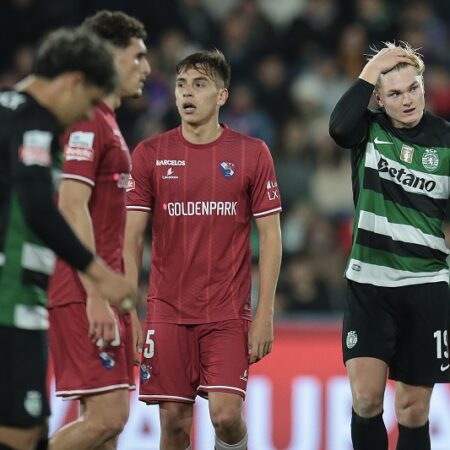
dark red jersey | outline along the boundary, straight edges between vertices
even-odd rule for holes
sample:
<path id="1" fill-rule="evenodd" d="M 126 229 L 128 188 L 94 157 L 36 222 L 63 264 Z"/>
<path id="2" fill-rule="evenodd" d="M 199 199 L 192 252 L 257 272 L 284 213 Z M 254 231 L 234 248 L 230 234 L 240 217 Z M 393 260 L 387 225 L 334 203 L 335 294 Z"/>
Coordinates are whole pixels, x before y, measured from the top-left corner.
<path id="1" fill-rule="evenodd" d="M 63 138 L 64 150 L 64 158 L 62 179 L 74 180 L 92 187 L 92 192 L 89 204 L 89 210 L 94 230 L 96 253 L 110 266 L 116 271 L 123 272 L 123 262 L 122 258 L 124 231 L 126 212 L 126 188 L 129 181 L 130 163 L 129 151 L 117 124 L 114 112 L 105 104 L 101 103 L 96 109 L 92 120 L 79 123 L 66 133 Z M 58 306 L 69 303 L 85 301 L 86 295 L 76 271 L 63 261 L 58 259 L 55 271 L 50 283 L 49 294 L 49 306 Z"/>
<path id="2" fill-rule="evenodd" d="M 223 133 L 215 142 L 199 145 L 190 143 L 183 138 L 180 127 L 139 143 L 132 155 L 132 177 L 128 194 L 128 210 L 152 212 L 152 245 L 150 283 L 148 298 L 148 314 L 152 321 L 186 324 L 205 323 L 239 318 L 251 319 L 251 263 L 250 234 L 252 217 L 258 218 L 281 212 L 280 197 L 271 156 L 269 150 L 263 141 L 245 136 L 225 126 Z"/>

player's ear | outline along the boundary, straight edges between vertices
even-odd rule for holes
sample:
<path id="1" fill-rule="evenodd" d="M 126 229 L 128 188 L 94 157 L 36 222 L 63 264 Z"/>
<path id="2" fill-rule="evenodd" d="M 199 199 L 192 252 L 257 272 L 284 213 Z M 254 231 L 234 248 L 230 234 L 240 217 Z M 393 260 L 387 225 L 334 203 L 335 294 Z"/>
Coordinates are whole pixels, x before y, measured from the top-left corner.
<path id="1" fill-rule="evenodd" d="M 221 90 L 220 88 L 218 99 L 218 105 L 219 107 L 223 106 L 226 102 L 228 98 L 229 94 L 228 89 L 224 88 L 222 88 Z"/>
<path id="2" fill-rule="evenodd" d="M 85 76 L 82 72 L 78 71 L 72 71 L 74 72 L 69 72 L 65 74 L 65 83 L 68 89 L 71 90 L 76 88 L 85 81 Z"/>
<path id="3" fill-rule="evenodd" d="M 384 106 L 382 102 L 381 98 L 377 90 L 374 90 L 373 95 L 374 98 L 377 103 L 380 107 L 382 107 Z"/>

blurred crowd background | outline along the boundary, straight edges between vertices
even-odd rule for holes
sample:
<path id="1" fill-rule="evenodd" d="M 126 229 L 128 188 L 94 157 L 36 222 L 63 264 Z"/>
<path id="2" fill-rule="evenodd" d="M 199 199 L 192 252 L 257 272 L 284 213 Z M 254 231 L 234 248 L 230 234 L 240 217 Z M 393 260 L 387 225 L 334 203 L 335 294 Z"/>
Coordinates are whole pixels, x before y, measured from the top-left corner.
<path id="1" fill-rule="evenodd" d="M 337 147 L 328 135 L 329 115 L 340 96 L 358 76 L 372 47 L 380 48 L 382 41 L 403 40 L 420 49 L 426 64 L 425 80 L 427 108 L 450 120 L 450 113 L 450 2 L 439 0 L 414 1 L 364 0 L 0 0 L 0 88 L 10 87 L 30 72 L 36 45 L 46 32 L 60 26 L 75 26 L 100 9 L 122 10 L 142 20 L 148 31 L 148 57 L 153 70 L 141 99 L 127 101 L 118 112 L 118 121 L 131 150 L 140 140 L 178 125 L 179 121 L 174 104 L 174 67 L 177 61 L 193 51 L 217 47 L 222 50 L 232 65 L 232 79 L 229 102 L 222 108 L 221 121 L 247 134 L 264 139 L 270 147 L 275 163 L 283 202 L 282 225 L 284 255 L 276 304 L 276 317 L 285 319 L 320 316 L 336 317 L 343 309 L 345 283 L 342 277 L 350 247 L 353 209 L 349 152 Z M 254 256 L 258 254 L 256 233 L 253 240 Z M 257 292 L 257 267 L 255 263 L 254 291 Z M 145 309 L 144 294 L 141 312 Z"/>

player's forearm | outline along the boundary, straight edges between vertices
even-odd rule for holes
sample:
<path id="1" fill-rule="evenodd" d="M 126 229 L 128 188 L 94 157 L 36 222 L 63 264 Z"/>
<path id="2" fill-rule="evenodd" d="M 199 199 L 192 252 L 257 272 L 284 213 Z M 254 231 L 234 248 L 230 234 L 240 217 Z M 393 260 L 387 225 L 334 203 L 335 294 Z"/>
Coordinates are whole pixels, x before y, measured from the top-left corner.
<path id="1" fill-rule="evenodd" d="M 125 234 L 124 257 L 125 274 L 128 280 L 136 284 L 137 285 L 139 281 L 139 277 L 141 270 L 142 260 L 144 245 L 144 236 L 142 235 L 137 236 L 136 234 L 132 235 L 129 230 Z"/>
<path id="2" fill-rule="evenodd" d="M 87 203 L 85 202 L 79 203 L 71 201 L 66 201 L 60 197 L 59 208 L 66 220 L 73 230 L 80 241 L 90 250 L 95 254 L 95 239 L 93 226 Z M 92 282 L 86 274 L 79 273 L 81 283 L 86 291 L 88 298 L 99 295 L 98 291 Z"/>
<path id="3" fill-rule="evenodd" d="M 256 311 L 256 316 L 263 316 L 272 319 L 274 311 L 274 302 L 275 294 L 280 268 L 282 251 L 281 244 L 281 237 L 279 228 L 274 227 L 260 234 L 259 242 L 260 244 L 259 267 L 259 290 L 258 303 Z"/>

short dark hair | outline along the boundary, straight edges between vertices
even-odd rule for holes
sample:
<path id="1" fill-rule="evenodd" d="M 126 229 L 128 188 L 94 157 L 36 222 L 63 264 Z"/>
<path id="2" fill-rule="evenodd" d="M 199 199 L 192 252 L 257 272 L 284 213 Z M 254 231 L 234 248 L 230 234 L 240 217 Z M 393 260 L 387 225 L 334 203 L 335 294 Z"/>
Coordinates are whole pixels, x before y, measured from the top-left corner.
<path id="1" fill-rule="evenodd" d="M 231 75 L 231 69 L 230 65 L 221 51 L 215 49 L 213 50 L 196 52 L 188 56 L 179 62 L 176 67 L 176 73 L 179 74 L 185 70 L 193 68 L 197 70 L 199 69 L 203 70 L 214 79 L 218 77 L 222 80 L 225 88 L 229 87 Z"/>
<path id="2" fill-rule="evenodd" d="M 95 33 L 102 38 L 106 40 L 111 44 L 117 47 L 124 48 L 129 46 L 132 38 L 142 39 L 144 40 L 148 37 L 143 23 L 137 19 L 128 15 L 121 11 L 115 11 L 101 10 L 94 15 L 88 18 L 82 23 L 82 27 L 84 27 Z"/>
<path id="3" fill-rule="evenodd" d="M 51 33 L 43 40 L 36 53 L 33 70 L 35 75 L 51 79 L 68 72 L 80 71 L 84 74 L 86 82 L 102 88 L 107 93 L 111 93 L 117 88 L 118 78 L 110 46 L 99 37 L 82 29 L 68 29 L 62 28 Z"/>

